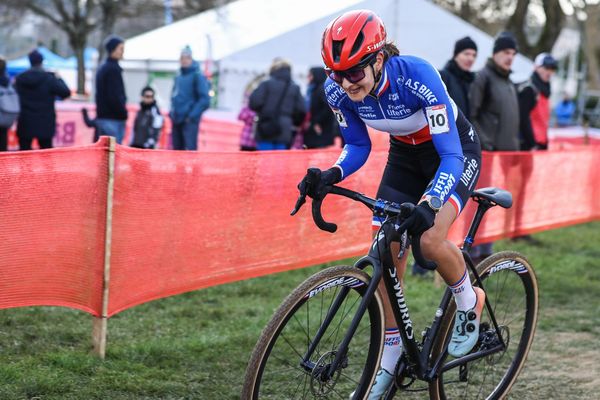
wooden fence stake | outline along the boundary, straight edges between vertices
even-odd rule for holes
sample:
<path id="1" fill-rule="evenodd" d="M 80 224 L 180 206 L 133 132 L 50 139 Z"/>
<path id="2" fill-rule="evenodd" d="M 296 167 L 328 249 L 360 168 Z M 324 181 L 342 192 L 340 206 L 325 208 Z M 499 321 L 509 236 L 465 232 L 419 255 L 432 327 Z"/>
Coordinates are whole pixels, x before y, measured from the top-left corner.
<path id="1" fill-rule="evenodd" d="M 107 194 L 106 217 L 105 242 L 102 302 L 102 313 L 100 317 L 94 317 L 92 337 L 94 351 L 101 359 L 105 358 L 106 351 L 107 337 L 108 307 L 110 275 L 111 246 L 112 234 L 112 221 L 115 163 L 115 154 L 116 142 L 114 137 L 109 137 L 108 180 Z"/>

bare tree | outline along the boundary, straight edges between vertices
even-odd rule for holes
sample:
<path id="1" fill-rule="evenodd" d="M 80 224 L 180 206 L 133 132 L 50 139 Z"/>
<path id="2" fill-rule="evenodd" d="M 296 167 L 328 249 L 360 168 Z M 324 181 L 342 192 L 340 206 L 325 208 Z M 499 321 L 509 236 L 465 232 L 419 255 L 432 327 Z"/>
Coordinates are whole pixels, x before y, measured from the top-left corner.
<path id="1" fill-rule="evenodd" d="M 518 0 L 514 12 L 507 22 L 506 29 L 514 33 L 519 44 L 520 51 L 532 58 L 542 52 L 550 51 L 559 34 L 565 22 L 566 17 L 560 5 L 559 0 L 543 0 L 542 5 L 546 20 L 542 27 L 541 33 L 538 39 L 532 43 L 527 34 L 528 15 L 530 8 L 531 0 Z"/>
<path id="2" fill-rule="evenodd" d="M 100 32 L 101 40 L 114 31 L 115 26 L 119 19 L 137 16 L 144 12 L 157 12 L 157 7 L 162 7 L 162 0 L 145 1 L 139 0 L 3 0 L 0 11 L 9 11 L 13 13 L 21 13 L 30 12 L 52 22 L 56 27 L 67 35 L 69 44 L 73 51 L 77 60 L 77 91 L 80 95 L 85 93 L 85 63 L 84 52 L 89 42 L 90 35 L 94 32 Z M 98 45 L 101 55 L 104 47 Z"/>
<path id="3" fill-rule="evenodd" d="M 94 7 L 94 1 L 89 1 L 83 2 L 76 0 L 68 0 L 64 1 L 58 0 L 46 1 L 24 0 L 5 0 L 4 7 L 16 10 L 24 10 L 29 11 L 50 21 L 67 34 L 69 43 L 74 52 L 78 62 L 78 93 L 83 93 L 85 84 L 84 75 L 84 68 L 83 53 L 88 35 L 95 27 L 91 19 L 92 8 Z"/>
<path id="4" fill-rule="evenodd" d="M 492 0 L 488 1 L 476 0 L 432 0 L 440 5 L 483 30 L 492 35 L 503 29 L 510 31 L 514 34 L 519 44 L 520 51 L 531 58 L 543 51 L 549 51 L 557 38 L 565 22 L 565 15 L 558 0 L 542 0 L 541 4 L 546 19 L 541 29 L 541 33 L 537 39 L 532 42 L 527 28 L 531 21 L 530 15 L 532 0 Z"/>
<path id="5" fill-rule="evenodd" d="M 570 0 L 571 5 L 575 8 L 575 14 L 580 21 L 583 39 L 582 48 L 587 63 L 588 81 L 590 88 L 600 90 L 600 42 L 597 40 L 600 35 L 600 3 L 581 0 Z"/>

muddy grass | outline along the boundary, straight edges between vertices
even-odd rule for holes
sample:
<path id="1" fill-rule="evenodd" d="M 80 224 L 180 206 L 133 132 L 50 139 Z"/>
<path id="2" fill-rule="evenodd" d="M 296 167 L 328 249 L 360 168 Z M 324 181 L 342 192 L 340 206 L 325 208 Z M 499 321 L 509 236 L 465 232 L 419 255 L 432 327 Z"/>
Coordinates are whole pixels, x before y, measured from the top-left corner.
<path id="1" fill-rule="evenodd" d="M 509 397 L 513 399 L 585 399 L 596 400 L 600 398 L 600 342 L 598 336 L 588 332 L 574 333 L 576 332 L 557 333 L 538 331 L 526 364 Z"/>

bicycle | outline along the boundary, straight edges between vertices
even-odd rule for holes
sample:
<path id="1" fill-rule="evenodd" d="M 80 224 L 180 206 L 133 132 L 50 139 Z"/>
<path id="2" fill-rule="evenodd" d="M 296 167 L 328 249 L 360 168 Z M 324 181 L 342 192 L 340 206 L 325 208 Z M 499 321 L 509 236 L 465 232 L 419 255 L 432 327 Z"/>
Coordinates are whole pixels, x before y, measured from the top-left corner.
<path id="1" fill-rule="evenodd" d="M 329 193 L 343 196 L 359 202 L 386 219 L 374 238 L 368 254 L 351 266 L 334 266 L 318 272 L 304 281 L 284 300 L 264 329 L 249 360 L 241 399 L 346 399 L 353 392 L 353 399 L 365 399 L 374 381 L 383 347 L 385 332 L 382 295 L 376 288 L 383 278 L 400 333 L 404 350 L 395 370 L 395 382 L 383 398 L 391 400 L 398 391 L 415 391 L 410 386 L 417 380 L 426 382 L 430 399 L 501 399 L 510 391 L 525 362 L 534 337 L 538 310 L 538 291 L 535 273 L 527 259 L 517 252 L 504 251 L 493 254 L 475 267 L 468 253 L 485 212 L 496 205 L 506 208 L 512 207 L 512 195 L 505 190 L 494 188 L 477 189 L 471 196 L 478 206 L 462 248 L 463 256 L 472 276 L 472 282 L 486 291 L 486 303 L 481 318 L 479 339 L 473 351 L 455 360 L 447 354 L 456 309 L 450 289 L 446 289 L 430 326 L 426 327 L 418 341 L 392 257 L 390 243 L 397 240 L 401 244 L 399 258 L 407 250 L 409 243 L 406 232 L 397 232 L 397 217 L 406 218 L 415 206 L 408 203 L 400 205 L 370 198 L 362 194 L 335 185 L 327 188 Z M 335 233 L 337 226 L 324 220 L 320 211 L 324 195 L 312 201 L 312 218 L 320 229 Z M 433 271 L 436 263 L 423 258 L 418 237 L 411 237 L 413 255 L 419 264 Z M 306 199 L 301 194 L 291 215 L 296 214 Z M 309 170 L 313 180 L 318 170 Z M 371 266 L 371 276 L 364 271 Z"/>

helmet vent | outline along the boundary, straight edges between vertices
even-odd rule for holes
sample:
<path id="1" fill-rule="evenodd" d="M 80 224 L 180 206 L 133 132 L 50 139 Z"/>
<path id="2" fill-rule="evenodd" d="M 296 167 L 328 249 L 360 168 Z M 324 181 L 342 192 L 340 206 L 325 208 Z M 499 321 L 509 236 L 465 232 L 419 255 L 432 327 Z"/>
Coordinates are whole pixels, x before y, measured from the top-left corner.
<path id="1" fill-rule="evenodd" d="M 357 35 L 357 37 L 355 41 L 351 50 L 350 56 L 352 56 L 358 52 L 361 48 L 364 41 L 364 35 L 362 31 Z"/>
<path id="2" fill-rule="evenodd" d="M 341 53 L 343 48 L 344 40 L 339 41 L 333 40 L 332 47 L 333 58 L 336 63 L 340 62 Z"/>

